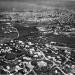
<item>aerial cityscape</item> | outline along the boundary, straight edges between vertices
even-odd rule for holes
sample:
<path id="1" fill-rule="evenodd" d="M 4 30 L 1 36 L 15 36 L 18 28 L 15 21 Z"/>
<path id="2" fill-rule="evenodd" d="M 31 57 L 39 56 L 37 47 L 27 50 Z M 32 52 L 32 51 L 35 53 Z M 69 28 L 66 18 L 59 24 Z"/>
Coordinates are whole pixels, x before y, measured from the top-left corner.
<path id="1" fill-rule="evenodd" d="M 42 0 L 18 0 L 2 0 L 0 2 L 0 75 L 75 75 L 75 11 L 74 9 L 75 1 L 55 0 L 46 0 L 48 1 Z"/>

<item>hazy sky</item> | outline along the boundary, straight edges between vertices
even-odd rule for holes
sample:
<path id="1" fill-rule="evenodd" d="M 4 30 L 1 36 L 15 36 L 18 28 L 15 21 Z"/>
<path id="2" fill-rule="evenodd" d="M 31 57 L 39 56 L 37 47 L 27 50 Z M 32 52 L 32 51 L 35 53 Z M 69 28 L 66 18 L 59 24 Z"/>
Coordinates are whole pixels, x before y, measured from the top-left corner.
<path id="1" fill-rule="evenodd" d="M 67 7 L 75 9 L 75 0 L 0 0 L 0 7 L 10 7 L 8 8 L 13 7 L 11 8 L 19 7 L 17 8 L 21 7 L 26 8 L 32 7 L 36 7 L 41 5 L 42 7 L 46 6 L 50 7 L 48 6 L 58 6 L 59 8 L 59 6 L 63 7 Z"/>
<path id="2" fill-rule="evenodd" d="M 1 1 L 31 1 L 29 2 L 34 1 L 34 2 L 37 1 L 75 1 L 75 0 L 0 0 Z"/>

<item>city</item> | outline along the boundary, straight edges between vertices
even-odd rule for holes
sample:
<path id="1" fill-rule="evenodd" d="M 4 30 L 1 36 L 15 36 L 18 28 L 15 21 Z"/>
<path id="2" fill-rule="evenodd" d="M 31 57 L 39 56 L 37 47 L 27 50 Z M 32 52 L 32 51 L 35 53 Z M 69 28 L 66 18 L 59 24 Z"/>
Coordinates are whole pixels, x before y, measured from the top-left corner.
<path id="1" fill-rule="evenodd" d="M 42 8 L 40 9 L 36 8 L 36 10 L 32 9 L 20 11 L 15 8 L 12 8 L 12 11 L 8 11 L 2 8 L 0 8 L 0 75 L 75 75 L 75 14 L 74 10 L 72 10 L 65 8 L 52 7 L 50 8 Z"/>

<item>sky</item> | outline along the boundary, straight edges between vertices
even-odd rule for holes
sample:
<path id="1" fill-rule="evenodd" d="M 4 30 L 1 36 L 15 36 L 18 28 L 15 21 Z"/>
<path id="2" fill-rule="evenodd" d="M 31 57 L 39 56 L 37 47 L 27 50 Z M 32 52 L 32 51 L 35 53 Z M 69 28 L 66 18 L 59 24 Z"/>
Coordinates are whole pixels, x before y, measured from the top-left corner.
<path id="1" fill-rule="evenodd" d="M 55 6 L 56 8 L 56 6 L 61 7 L 67 7 L 75 9 L 75 0 L 0 0 L 0 7 L 7 7 L 11 8 L 9 7 L 15 8 L 16 7 L 21 8 L 19 7 L 25 8 L 29 8 L 33 7 L 34 8 L 38 6 L 39 8 L 39 6 L 46 7 L 47 5 L 47 7 L 51 6 Z"/>
<path id="2" fill-rule="evenodd" d="M 1 1 L 21 1 L 32 2 L 44 1 L 47 2 L 45 1 L 50 1 L 48 2 L 53 1 L 75 1 L 75 0 L 0 0 Z"/>

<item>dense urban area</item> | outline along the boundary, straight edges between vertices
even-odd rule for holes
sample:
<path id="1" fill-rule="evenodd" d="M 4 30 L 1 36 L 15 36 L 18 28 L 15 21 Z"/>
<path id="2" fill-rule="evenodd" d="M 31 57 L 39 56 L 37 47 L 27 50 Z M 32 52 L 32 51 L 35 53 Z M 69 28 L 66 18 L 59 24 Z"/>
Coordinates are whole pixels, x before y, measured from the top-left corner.
<path id="1" fill-rule="evenodd" d="M 5 9 L 0 9 L 0 75 L 75 75 L 75 12 L 72 10 L 71 10 L 64 8 L 63 9 L 59 8 L 48 8 L 50 9 L 44 8 L 46 9 L 26 10 L 20 11 L 13 8 L 13 11 L 5 11 Z"/>

